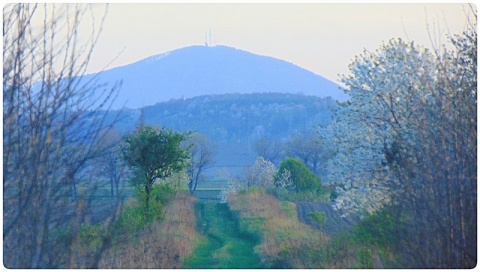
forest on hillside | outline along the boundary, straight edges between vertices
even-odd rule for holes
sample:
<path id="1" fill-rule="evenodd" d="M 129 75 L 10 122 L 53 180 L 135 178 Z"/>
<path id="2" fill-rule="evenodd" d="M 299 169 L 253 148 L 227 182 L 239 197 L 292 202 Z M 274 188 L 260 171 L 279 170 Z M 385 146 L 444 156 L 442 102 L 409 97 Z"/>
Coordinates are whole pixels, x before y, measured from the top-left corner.
<path id="1" fill-rule="evenodd" d="M 473 5 L 469 6 L 474 15 L 464 32 L 449 36 L 447 45 L 431 50 L 413 42 L 396 39 L 385 41 L 374 51 L 364 50 L 355 57 L 349 67 L 350 73 L 340 78 L 350 99 L 339 104 L 332 99 L 290 94 L 212 95 L 175 100 L 136 110 L 109 111 L 119 84 L 106 85 L 95 81 L 80 82 L 78 77 L 85 73 L 102 25 L 91 24 L 92 37 L 82 44 L 77 39 L 83 16 L 93 16 L 88 5 L 9 4 L 4 7 L 3 140 L 3 265 L 8 268 L 292 268 L 474 268 L 477 263 L 477 18 Z M 237 172 L 219 171 L 208 177 L 205 173 L 215 165 L 236 166 Z M 31 19 L 40 12 L 43 28 L 34 28 Z M 215 198 L 199 197 L 196 193 L 203 190 L 218 193 Z M 57 14 L 73 14 L 64 18 Z"/>
<path id="2" fill-rule="evenodd" d="M 186 99 L 174 99 L 151 106 L 135 110 L 125 109 L 108 113 L 114 116 L 119 115 L 120 121 L 115 126 L 118 130 L 123 132 L 132 130 L 141 121 L 148 124 L 168 127 L 178 131 L 198 131 L 219 142 L 245 142 L 252 141 L 261 136 L 267 136 L 277 140 L 288 137 L 293 133 L 307 130 L 313 127 L 331 122 L 332 110 L 337 107 L 337 103 L 332 98 L 322 98 L 297 94 L 267 93 L 237 94 L 209 95 Z"/>
<path id="3" fill-rule="evenodd" d="M 216 171 L 228 171 L 231 175 L 236 174 L 254 161 L 257 155 L 264 156 L 278 164 L 280 159 L 289 154 L 282 154 L 272 157 L 274 152 L 265 149 L 278 149 L 278 153 L 288 153 L 288 145 L 296 144 L 300 150 L 299 143 L 294 143 L 300 135 L 304 136 L 305 142 L 314 141 L 316 128 L 331 122 L 334 109 L 338 107 L 337 102 L 329 97 L 323 98 L 298 94 L 264 93 L 254 93 L 250 94 L 231 94 L 202 96 L 188 99 L 174 99 L 151 106 L 135 110 L 126 109 L 108 112 L 107 118 L 118 118 L 118 122 L 114 125 L 114 129 L 120 133 L 131 131 L 141 122 L 148 125 L 170 128 L 180 132 L 196 132 L 206 136 L 211 143 L 216 147 L 215 163 L 210 171 L 213 176 Z"/>

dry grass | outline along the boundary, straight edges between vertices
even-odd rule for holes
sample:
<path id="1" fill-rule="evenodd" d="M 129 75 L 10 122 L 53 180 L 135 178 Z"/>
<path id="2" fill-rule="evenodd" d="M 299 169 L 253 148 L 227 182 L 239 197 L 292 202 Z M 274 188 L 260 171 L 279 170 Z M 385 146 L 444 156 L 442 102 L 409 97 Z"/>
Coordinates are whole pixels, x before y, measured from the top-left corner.
<path id="1" fill-rule="evenodd" d="M 287 259 L 293 257 L 289 254 L 292 249 L 317 246 L 324 244 L 328 241 L 328 237 L 320 231 L 313 229 L 305 224 L 298 221 L 295 204 L 291 202 L 282 202 L 273 196 L 260 192 L 253 191 L 248 193 L 233 195 L 229 197 L 229 203 L 232 210 L 238 212 L 241 220 L 241 226 L 250 231 L 256 232 L 260 234 L 262 238 L 262 243 L 256 247 L 257 253 L 261 255 L 264 261 L 270 263 L 280 259 Z M 289 262 L 296 268 L 303 268 L 302 260 L 298 259 L 290 259 Z"/>
<path id="2" fill-rule="evenodd" d="M 156 222 L 139 233 L 136 238 L 118 244 L 104 254 L 100 263 L 100 268 L 141 268 L 145 269 L 150 268 L 180 268 L 182 259 L 191 254 L 193 250 L 194 244 L 198 237 L 195 229 L 196 223 L 194 208 L 195 197 L 191 196 L 185 192 L 180 192 L 166 208 L 166 213 L 165 220 L 161 222 Z"/>

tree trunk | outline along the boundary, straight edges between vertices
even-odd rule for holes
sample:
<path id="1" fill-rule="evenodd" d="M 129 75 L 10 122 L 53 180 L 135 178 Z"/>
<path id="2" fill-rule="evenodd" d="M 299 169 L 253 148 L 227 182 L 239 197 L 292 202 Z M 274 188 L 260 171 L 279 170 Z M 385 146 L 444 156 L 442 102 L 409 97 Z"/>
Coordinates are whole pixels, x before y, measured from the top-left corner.
<path id="1" fill-rule="evenodd" d="M 145 189 L 146 194 L 145 211 L 145 218 L 148 223 L 149 219 L 150 203 L 150 196 L 152 189 L 153 182 L 150 181 L 146 184 Z"/>
<path id="2" fill-rule="evenodd" d="M 188 184 L 190 194 L 193 194 L 194 191 L 193 186 L 193 181 L 191 178 Z"/>
<path id="3" fill-rule="evenodd" d="M 115 176 L 113 172 L 111 179 L 110 177 L 111 192 L 111 198 L 115 197 L 114 196 L 114 187 L 115 179 L 114 175 Z"/>

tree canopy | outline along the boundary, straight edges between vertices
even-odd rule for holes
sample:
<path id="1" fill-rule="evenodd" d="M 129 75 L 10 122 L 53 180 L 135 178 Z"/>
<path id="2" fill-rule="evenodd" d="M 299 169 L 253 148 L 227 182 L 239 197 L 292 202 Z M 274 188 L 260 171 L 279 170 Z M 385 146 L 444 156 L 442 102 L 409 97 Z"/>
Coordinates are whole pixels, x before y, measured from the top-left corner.
<path id="1" fill-rule="evenodd" d="M 295 158 L 289 158 L 281 162 L 279 169 L 275 178 L 277 181 L 281 179 L 284 172 L 287 171 L 290 173 L 290 178 L 293 183 L 296 191 L 315 191 L 321 189 L 321 179 L 310 171 L 306 165 L 299 160 Z"/>
<path id="2" fill-rule="evenodd" d="M 149 126 L 139 128 L 134 132 L 125 137 L 125 142 L 122 148 L 123 157 L 135 175 L 132 180 L 135 186 L 140 186 L 144 188 L 146 193 L 146 203 L 148 208 L 149 196 L 152 190 L 154 184 L 158 179 L 162 180 L 179 171 L 186 167 L 188 156 L 187 150 L 181 148 L 181 143 L 186 139 L 187 135 L 180 133 L 174 132 L 168 129 L 155 129 Z"/>

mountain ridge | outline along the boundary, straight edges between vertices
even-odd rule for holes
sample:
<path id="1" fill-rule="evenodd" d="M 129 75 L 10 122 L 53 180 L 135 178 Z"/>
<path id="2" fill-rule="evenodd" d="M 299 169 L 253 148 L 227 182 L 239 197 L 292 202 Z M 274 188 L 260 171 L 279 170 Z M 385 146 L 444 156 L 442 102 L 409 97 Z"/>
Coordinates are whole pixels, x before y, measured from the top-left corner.
<path id="1" fill-rule="evenodd" d="M 285 93 L 299 93 L 321 97 L 329 96 L 336 100 L 343 101 L 347 99 L 347 95 L 341 90 L 339 85 L 312 72 L 289 62 L 272 57 L 259 55 L 235 48 L 220 45 L 216 46 L 190 46 L 151 56 L 133 63 L 109 69 L 97 74 L 85 75 L 84 80 L 96 76 L 98 81 L 110 84 L 121 79 L 122 85 L 112 109 L 117 109 L 125 107 L 134 109 L 152 105 L 172 99 L 189 98 L 203 95 L 233 93 L 266 93 L 270 92 Z"/>

